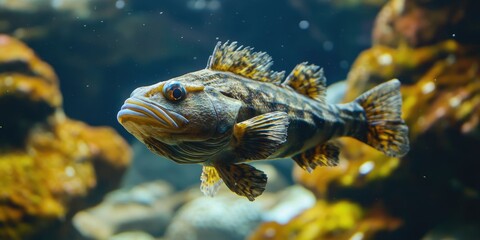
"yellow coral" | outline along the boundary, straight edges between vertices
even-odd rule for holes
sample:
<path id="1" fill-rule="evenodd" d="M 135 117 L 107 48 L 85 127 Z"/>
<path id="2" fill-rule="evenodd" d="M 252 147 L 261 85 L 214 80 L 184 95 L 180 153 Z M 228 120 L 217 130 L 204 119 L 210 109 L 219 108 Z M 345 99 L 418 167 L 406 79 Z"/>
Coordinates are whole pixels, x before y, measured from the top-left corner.
<path id="1" fill-rule="evenodd" d="M 34 52 L 27 46 L 23 43 L 17 40 L 6 35 L 0 34 L 0 65 L 11 62 L 19 63 L 27 65 L 26 69 L 32 72 L 36 75 L 53 84 L 58 85 L 57 77 L 55 73 L 51 67 L 36 56 Z"/>
<path id="2" fill-rule="evenodd" d="M 23 43 L 4 35 L 0 35 L 0 67 L 7 69 L 7 73 L 0 73 L 0 103 L 2 107 L 2 122 L 0 126 L 0 214 L 0 239 L 19 239 L 30 236 L 53 221 L 66 217 L 71 210 L 70 203 L 86 197 L 89 192 L 96 187 L 105 191 L 116 187 L 125 168 L 131 157 L 131 152 L 126 142 L 110 128 L 103 127 L 91 127 L 81 122 L 68 119 L 63 113 L 61 95 L 55 74 L 49 65 L 43 62 L 27 47 Z M 23 112 L 18 110 L 19 103 L 25 108 Z M 11 144 L 12 138 L 16 138 L 17 144 Z M 39 105 L 47 109 L 42 111 L 38 110 Z M 107 170 L 109 174 L 102 173 Z"/>
<path id="3" fill-rule="evenodd" d="M 340 235 L 355 226 L 355 223 L 360 220 L 363 214 L 360 206 L 346 201 L 342 201 L 332 204 L 328 204 L 323 201 L 318 201 L 316 205 L 306 211 L 290 221 L 288 224 L 284 225 L 273 223 L 264 227 L 251 237 L 252 240 L 259 239 L 296 239 L 300 240 L 317 239 L 333 235 Z"/>
<path id="4" fill-rule="evenodd" d="M 444 59 L 449 54 L 453 54 L 459 50 L 458 43 L 452 40 L 448 40 L 434 45 L 413 49 L 403 44 L 398 48 L 392 48 L 380 45 L 376 45 L 369 49 L 361 53 L 354 63 L 348 75 L 348 89 L 344 101 L 348 102 L 353 100 L 365 91 L 379 84 L 394 78 L 398 78 L 405 83 L 413 80 L 404 78 L 405 74 L 413 75 L 418 74 L 424 74 L 421 72 L 433 62 Z"/>
<path id="5" fill-rule="evenodd" d="M 62 97 L 57 85 L 44 81 L 40 78 L 17 73 L 9 73 L 5 74 L 0 74 L 0 95 L 4 96 L 9 95 L 27 98 L 31 100 L 36 102 L 41 101 L 46 103 L 53 108 L 61 106 L 62 102 Z"/>
<path id="6" fill-rule="evenodd" d="M 341 139 L 344 146 L 349 146 L 343 148 L 340 157 L 340 161 L 338 166 L 331 168 L 324 167 L 315 169 L 312 173 L 308 173 L 299 167 L 295 167 L 294 172 L 294 178 L 300 183 L 313 191 L 318 196 L 323 198 L 326 194 L 328 189 L 331 184 L 338 184 L 342 186 L 363 186 L 372 181 L 384 179 L 390 175 L 399 165 L 399 158 L 385 157 L 383 153 L 379 152 L 368 146 L 354 139 L 346 138 Z"/>
<path id="7" fill-rule="evenodd" d="M 321 239 L 350 239 L 354 236 L 360 234 L 363 236 L 370 236 L 378 230 L 393 229 L 397 228 L 402 223 L 396 219 L 388 217 L 381 208 L 376 208 L 372 209 L 367 212 L 358 204 L 348 201 L 340 201 L 333 203 L 328 203 L 320 199 L 312 208 L 308 209 L 284 225 L 273 222 L 269 222 L 264 224 L 251 235 L 250 240 L 263 239 L 275 240 L 286 239 L 306 240 Z"/>

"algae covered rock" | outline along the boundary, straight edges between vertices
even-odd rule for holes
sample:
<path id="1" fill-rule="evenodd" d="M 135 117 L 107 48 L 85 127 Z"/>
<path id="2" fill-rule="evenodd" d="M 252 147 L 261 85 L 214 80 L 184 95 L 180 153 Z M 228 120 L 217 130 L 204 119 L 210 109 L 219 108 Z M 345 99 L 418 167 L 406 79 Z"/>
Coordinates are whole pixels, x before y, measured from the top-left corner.
<path id="1" fill-rule="evenodd" d="M 396 229 L 401 222 L 397 219 L 390 217 L 379 207 L 373 209 L 365 210 L 358 204 L 347 201 L 340 201 L 332 203 L 328 203 L 324 201 L 318 201 L 315 205 L 299 215 L 286 224 L 280 224 L 276 222 L 269 222 L 262 225 L 255 233 L 250 236 L 250 240 L 263 239 L 329 239 L 367 239 L 380 230 Z"/>
<path id="2" fill-rule="evenodd" d="M 93 207 L 77 212 L 73 218 L 73 224 L 83 238 L 94 239 L 110 239 L 119 236 L 130 236 L 130 232 L 138 232 L 162 239 L 244 239 L 257 227 L 260 222 L 271 221 L 286 222 L 304 210 L 314 205 L 315 197 L 310 191 L 298 185 L 286 187 L 284 178 L 274 167 L 264 164 L 255 165 L 268 173 L 273 185 L 267 189 L 265 194 L 253 203 L 239 196 L 233 195 L 226 187 L 220 188 L 219 194 L 213 198 L 204 196 L 199 190 L 199 183 L 197 178 L 197 182 L 186 189 L 170 184 L 171 179 L 150 181 L 133 186 L 117 190 L 108 194 L 101 203 Z M 171 168 L 157 169 L 159 176 L 168 171 L 175 171 Z"/>
<path id="3" fill-rule="evenodd" d="M 24 44 L 5 35 L 0 35 L 0 108 L 2 109 L 0 121 L 0 187 L 3 191 L 0 195 L 0 238 L 17 239 L 42 236 L 42 229 L 49 229 L 48 237 L 60 237 L 60 222 L 68 223 L 72 212 L 98 201 L 98 197 L 90 193 L 101 194 L 117 186 L 121 176 L 130 160 L 130 151 L 126 142 L 109 127 L 91 127 L 79 121 L 72 120 L 65 116 L 62 107 L 62 97 L 59 89 L 57 77 L 50 66 L 41 60 Z M 68 228 L 68 224 L 64 224 L 63 228 Z"/>
<path id="4" fill-rule="evenodd" d="M 478 30 L 479 19 L 477 15 L 480 4 L 478 1 L 466 0 L 453 1 L 443 0 L 390 0 L 381 10 L 377 17 L 373 31 L 373 43 L 393 47 L 397 47 L 401 44 L 405 43 L 414 48 L 431 45 L 452 38 L 458 39 L 462 42 L 474 43 L 479 41 L 480 33 Z"/>
<path id="5" fill-rule="evenodd" d="M 167 239 L 199 239 L 244 239 L 261 221 L 262 207 L 258 204 L 252 204 L 247 200 L 241 199 L 236 196 L 229 196 L 225 194 L 219 195 L 214 198 L 204 197 L 199 198 L 192 201 L 183 206 L 172 220 L 172 222 L 167 229 L 166 235 Z"/>
<path id="6" fill-rule="evenodd" d="M 52 115 L 56 109 L 60 107 L 62 102 L 62 97 L 58 87 L 58 80 L 52 68 L 47 64 L 43 62 L 24 44 L 16 40 L 5 35 L 0 35 L 0 105 L 2 112 L 0 122 L 0 146 L 20 147 L 25 144 L 25 139 L 32 125 L 39 123 L 46 122 L 48 116 Z"/>
<path id="7" fill-rule="evenodd" d="M 172 219 L 175 209 L 187 199 L 173 193 L 173 189 L 171 185 L 163 181 L 159 180 L 138 185 L 129 190 L 123 189 L 117 190 L 108 194 L 104 200 L 99 205 L 79 212 L 73 217 L 73 224 L 83 237 L 94 239 L 106 239 L 115 238 L 114 235 L 130 231 L 141 231 L 156 236 L 164 234 L 165 230 Z"/>

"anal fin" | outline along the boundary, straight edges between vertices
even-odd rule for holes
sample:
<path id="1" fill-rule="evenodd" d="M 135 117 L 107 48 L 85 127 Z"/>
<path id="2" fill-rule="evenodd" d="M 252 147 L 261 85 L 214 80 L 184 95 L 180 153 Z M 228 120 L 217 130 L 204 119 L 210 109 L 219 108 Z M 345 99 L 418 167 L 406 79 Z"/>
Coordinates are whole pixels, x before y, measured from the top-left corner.
<path id="1" fill-rule="evenodd" d="M 207 196 L 211 197 L 215 196 L 222 182 L 222 180 L 215 167 L 211 166 L 203 166 L 203 168 L 201 176 L 201 184 L 200 188 L 203 193 Z"/>
<path id="2" fill-rule="evenodd" d="M 247 197 L 250 201 L 254 201 L 256 197 L 260 196 L 264 192 L 267 181 L 267 177 L 265 173 L 247 164 L 241 164 L 216 164 L 215 166 L 220 176 L 223 180 L 229 189 L 234 192 L 238 195 Z"/>
<path id="3" fill-rule="evenodd" d="M 339 148 L 335 143 L 331 142 L 324 143 L 326 144 L 319 145 L 291 158 L 302 168 L 309 172 L 313 171 L 317 166 L 335 166 L 338 164 Z"/>

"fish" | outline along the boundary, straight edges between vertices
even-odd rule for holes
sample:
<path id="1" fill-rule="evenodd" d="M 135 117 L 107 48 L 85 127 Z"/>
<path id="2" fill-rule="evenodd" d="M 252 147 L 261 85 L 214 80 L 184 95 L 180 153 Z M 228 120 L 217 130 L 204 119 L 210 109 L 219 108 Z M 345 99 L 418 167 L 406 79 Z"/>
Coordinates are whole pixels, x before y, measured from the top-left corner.
<path id="1" fill-rule="evenodd" d="M 217 43 L 205 69 L 192 72 L 171 79 L 135 89 L 125 101 L 117 115 L 120 124 L 154 153 L 180 164 L 202 164 L 200 189 L 206 196 L 214 196 L 223 182 L 233 192 L 252 201 L 264 192 L 267 181 L 267 175 L 250 164 L 257 161 L 291 158 L 303 169 L 310 172 L 319 166 L 336 166 L 339 160 L 340 146 L 337 137 L 351 137 L 363 142 L 391 157 L 402 157 L 409 152 L 408 128 L 401 116 L 402 100 L 399 79 L 392 79 L 367 91 L 350 103 L 330 104 L 326 102 L 326 80 L 323 69 L 318 66 L 304 62 L 296 65 L 289 75 L 285 77 L 285 71 L 271 71 L 273 60 L 266 52 L 257 52 L 251 47 L 238 46 L 237 42 Z"/>

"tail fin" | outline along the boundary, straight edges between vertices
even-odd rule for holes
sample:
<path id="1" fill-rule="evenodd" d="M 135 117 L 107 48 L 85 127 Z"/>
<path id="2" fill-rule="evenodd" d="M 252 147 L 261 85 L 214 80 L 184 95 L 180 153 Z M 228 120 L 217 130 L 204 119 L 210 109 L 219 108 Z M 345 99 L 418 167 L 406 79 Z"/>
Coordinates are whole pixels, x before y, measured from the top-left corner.
<path id="1" fill-rule="evenodd" d="M 364 93 L 355 100 L 364 110 L 367 118 L 368 130 L 366 142 L 369 145 L 389 156 L 394 157 L 403 157 L 409 150 L 408 128 L 401 117 L 401 112 L 402 100 L 400 92 L 400 83 L 396 78 L 385 83 L 379 85 Z"/>

